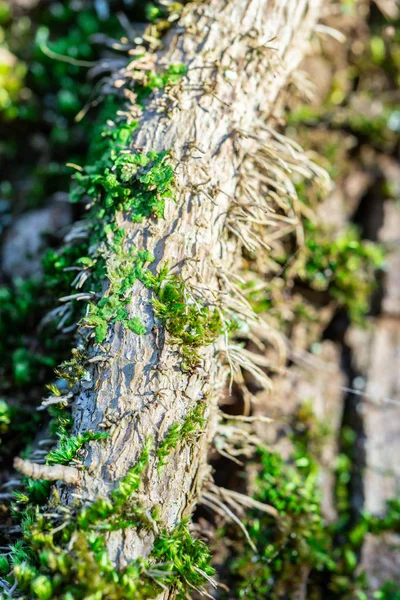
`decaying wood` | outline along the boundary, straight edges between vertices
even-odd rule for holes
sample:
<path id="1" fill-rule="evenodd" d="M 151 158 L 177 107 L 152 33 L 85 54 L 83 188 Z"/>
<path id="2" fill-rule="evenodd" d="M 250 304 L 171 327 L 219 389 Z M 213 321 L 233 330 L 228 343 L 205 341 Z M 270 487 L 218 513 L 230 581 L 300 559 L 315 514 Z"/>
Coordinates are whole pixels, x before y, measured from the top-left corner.
<path id="1" fill-rule="evenodd" d="M 149 250 L 155 255 L 157 270 L 168 261 L 172 272 L 181 275 L 190 290 L 201 290 L 206 302 L 220 304 L 229 281 L 238 264 L 238 248 L 248 240 L 227 235 L 233 207 L 244 189 L 241 185 L 243 159 L 258 150 L 260 126 L 277 116 L 279 95 L 307 49 L 309 39 L 319 15 L 321 0 L 212 0 L 207 4 L 194 4 L 187 7 L 179 25 L 174 28 L 158 61 L 162 64 L 184 63 L 189 71 L 170 99 L 160 94 L 144 112 L 140 129 L 132 141 L 132 148 L 143 153 L 170 149 L 176 176 L 177 198 L 166 207 L 165 218 L 137 225 L 119 217 L 119 226 L 125 228 L 130 244 Z M 207 452 L 217 426 L 217 402 L 226 384 L 226 344 L 223 336 L 201 352 L 201 361 L 193 373 L 182 372 L 180 348 L 168 343 L 168 335 L 153 313 L 150 291 L 137 281 L 132 291 L 129 311 L 132 317 L 140 316 L 148 332 L 140 337 L 118 323 L 112 328 L 102 348 L 93 343 L 88 358 L 104 354 L 104 361 L 89 362 L 89 374 L 80 384 L 73 406 L 74 433 L 108 427 L 111 435 L 106 441 L 89 443 L 85 466 L 90 476 L 84 483 L 82 497 L 92 499 L 109 492 L 136 462 L 148 436 L 158 446 L 173 423 L 181 422 L 198 401 L 206 403 L 207 424 L 196 443 L 180 443 L 172 452 L 160 473 L 153 453 L 143 477 L 139 500 L 147 510 L 157 507 L 161 526 L 171 529 L 192 511 L 200 490 L 210 475 Z M 131 529 L 109 533 L 107 543 L 111 559 L 119 568 L 138 556 L 147 556 L 152 550 L 154 532 Z M 256 174 L 246 189 L 257 190 Z M 292 214 L 288 224 L 290 229 L 296 221 L 296 214 Z"/>

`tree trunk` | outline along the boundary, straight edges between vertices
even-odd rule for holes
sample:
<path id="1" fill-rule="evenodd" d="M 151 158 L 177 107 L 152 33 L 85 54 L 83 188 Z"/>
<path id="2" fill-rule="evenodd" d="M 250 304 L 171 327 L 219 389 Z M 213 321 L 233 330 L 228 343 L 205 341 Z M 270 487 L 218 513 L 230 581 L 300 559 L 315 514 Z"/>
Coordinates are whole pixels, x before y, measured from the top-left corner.
<path id="1" fill-rule="evenodd" d="M 231 214 L 242 193 L 240 187 L 244 157 L 255 151 L 260 143 L 255 138 L 259 126 L 277 116 L 278 97 L 303 55 L 319 14 L 320 0 L 290 0 L 271 2 L 264 0 L 232 0 L 221 4 L 220 0 L 213 0 L 207 5 L 190 4 L 178 25 L 170 33 L 165 49 L 158 58 L 159 64 L 186 64 L 189 70 L 177 91 L 172 111 L 167 116 L 163 110 L 165 98 L 161 92 L 145 109 L 140 128 L 130 144 L 133 150 L 142 152 L 170 150 L 176 176 L 176 201 L 166 205 L 165 219 L 133 225 L 128 216 L 118 215 L 119 225 L 125 229 L 130 245 L 153 252 L 156 259 L 154 266 L 158 269 L 168 261 L 173 273 L 179 275 L 192 290 L 200 290 L 204 302 L 223 306 L 224 276 L 230 280 L 235 270 L 240 242 L 228 233 Z M 207 453 L 217 425 L 217 403 L 225 386 L 228 371 L 224 354 L 225 342 L 223 336 L 202 350 L 199 364 L 190 372 L 183 370 L 180 347 L 169 341 L 169 335 L 153 311 L 151 292 L 138 281 L 132 289 L 129 316 L 140 316 L 146 327 L 145 335 L 138 335 L 118 324 L 110 331 L 103 348 L 92 342 L 89 349 L 90 377 L 79 385 L 73 406 L 74 434 L 103 427 L 108 422 L 110 436 L 105 442 L 89 444 L 81 495 L 89 500 L 107 494 L 137 461 L 148 438 L 155 442 L 140 490 L 141 503 L 149 513 L 157 506 L 159 526 L 170 530 L 190 514 L 202 488 L 211 474 L 207 461 Z M 152 550 L 155 533 L 151 531 L 139 532 L 133 528 L 108 534 L 107 546 L 112 561 L 120 568 L 138 556 L 147 556 Z M 183 441 L 172 450 L 163 469 L 158 471 L 157 450 L 173 424 L 182 422 L 200 401 L 205 405 L 205 424 L 196 442 Z M 94 356 L 102 358 L 90 363 Z"/>

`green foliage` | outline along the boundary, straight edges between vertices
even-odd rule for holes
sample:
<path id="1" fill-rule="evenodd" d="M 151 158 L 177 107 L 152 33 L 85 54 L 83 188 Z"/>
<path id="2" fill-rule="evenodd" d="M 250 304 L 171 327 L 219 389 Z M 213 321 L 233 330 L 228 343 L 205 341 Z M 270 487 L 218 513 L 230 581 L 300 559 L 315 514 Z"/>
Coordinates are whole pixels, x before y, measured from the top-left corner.
<path id="1" fill-rule="evenodd" d="M 6 556 L 2 555 L 0 555 L 0 576 L 4 576 L 8 574 L 10 570 L 10 565 Z"/>
<path id="2" fill-rule="evenodd" d="M 11 549 L 10 561 L 4 556 L 0 562 L 0 569 L 5 575 L 13 566 L 13 574 L 17 579 L 20 589 L 38 599 L 49 598 L 56 600 L 71 598 L 82 600 L 93 597 L 121 600 L 143 600 L 156 597 L 164 586 L 171 586 L 180 598 L 185 598 L 188 590 L 199 589 L 215 571 L 210 565 L 210 555 L 204 543 L 191 537 L 185 521 L 170 532 L 164 531 L 156 537 L 152 553 L 145 559 L 133 561 L 120 571 L 115 570 L 107 554 L 104 535 L 100 532 L 130 527 L 149 527 L 153 521 L 146 516 L 138 501 L 138 493 L 143 473 L 147 465 L 152 445 L 151 441 L 147 440 L 139 459 L 126 476 L 121 479 L 109 498 L 100 499 L 77 511 L 74 518 L 59 528 L 45 515 L 28 508 L 22 522 L 24 541 L 17 542 Z"/>
<path id="3" fill-rule="evenodd" d="M 155 89 L 161 89 L 165 87 L 177 84 L 185 74 L 187 71 L 187 67 L 182 64 L 174 64 L 169 66 L 165 72 L 160 74 L 152 73 L 151 72 L 147 74 L 147 80 L 145 86 L 149 91 L 153 91 Z"/>
<path id="4" fill-rule="evenodd" d="M 257 599 L 261 596 L 273 599 L 279 598 L 279 586 L 289 586 L 296 583 L 296 573 L 300 577 L 300 566 L 307 565 L 318 570 L 326 568 L 334 568 L 334 563 L 329 555 L 329 538 L 326 533 L 320 505 L 320 493 L 318 489 L 318 471 L 308 458 L 306 463 L 298 456 L 294 465 L 287 465 L 279 455 L 260 449 L 258 454 L 262 467 L 256 482 L 256 490 L 255 499 L 275 507 L 279 513 L 278 522 L 269 516 L 252 511 L 247 525 L 249 533 L 257 548 L 259 554 L 252 558 L 250 549 L 234 562 L 233 572 L 239 579 L 238 590 L 239 598 Z"/>
<path id="5" fill-rule="evenodd" d="M 339 473 L 339 488 L 342 492 L 338 522 L 326 524 L 321 511 L 321 494 L 319 488 L 319 459 L 323 442 L 330 430 L 315 418 L 309 402 L 305 402 L 299 408 L 293 420 L 292 427 L 293 454 L 287 462 L 277 454 L 264 449 L 257 451 L 262 465 L 255 483 L 255 499 L 275 507 L 280 515 L 277 519 L 256 510 L 251 510 L 245 523 L 258 552 L 255 557 L 251 550 L 240 550 L 233 564 L 232 572 L 235 578 L 239 598 L 258 599 L 261 595 L 276 600 L 281 599 L 283 593 L 292 593 L 302 577 L 301 568 L 309 570 L 307 589 L 308 597 L 318 600 L 340 597 L 344 600 L 367 599 L 368 584 L 364 574 L 359 572 L 359 555 L 366 533 L 378 535 L 386 531 L 400 532 L 400 499 L 394 499 L 388 502 L 386 516 L 378 517 L 364 513 L 351 527 L 348 515 L 349 507 L 347 496 L 342 493 L 349 480 L 342 477 L 346 471 L 349 475 L 350 461 L 342 464 Z M 389 584 L 373 598 L 386 598 L 385 589 L 389 595 L 395 589 Z M 346 437 L 350 449 L 351 437 L 348 431 Z"/>
<path id="6" fill-rule="evenodd" d="M 48 407 L 48 413 L 52 418 L 49 425 L 49 430 L 52 434 L 59 435 L 67 435 L 71 427 L 73 422 L 71 413 L 64 405 L 60 403 L 59 405 L 55 404 Z"/>
<path id="7" fill-rule="evenodd" d="M 26 476 L 23 481 L 24 483 L 24 492 L 18 491 L 14 491 L 13 493 L 17 503 L 20 504 L 26 504 L 30 503 L 34 505 L 44 505 L 48 501 L 50 489 L 50 482 L 43 480 L 34 480 Z"/>
<path id="8" fill-rule="evenodd" d="M 30 590 L 34 597 L 40 600 L 51 600 L 53 591 L 53 587 L 49 578 L 43 575 L 39 575 L 35 577 L 31 583 Z"/>
<path id="9" fill-rule="evenodd" d="M 168 153 L 164 152 L 159 153 L 151 152 L 147 155 L 135 154 L 127 150 L 127 144 L 122 144 L 111 137 L 111 141 L 104 153 L 95 163 L 84 168 L 82 173 L 78 172 L 75 176 L 78 185 L 73 191 L 72 201 L 79 201 L 86 194 L 100 204 L 98 216 L 102 218 L 107 215 L 112 216 L 118 211 L 127 212 L 133 222 L 141 222 L 146 217 L 154 216 L 163 218 L 166 199 L 173 199 L 173 190 L 172 185 L 174 174 L 171 166 L 167 163 Z M 123 124 L 123 131 L 126 132 L 127 126 Z"/>
<path id="10" fill-rule="evenodd" d="M 210 577 L 216 572 L 210 564 L 211 559 L 208 548 L 202 541 L 193 539 L 187 527 L 187 523 L 184 521 L 171 532 L 164 531 L 155 542 L 153 551 L 151 556 L 159 563 L 166 563 L 168 570 L 164 575 L 167 585 L 171 585 L 176 589 L 178 598 L 186 598 L 188 589 L 199 589 L 207 581 L 205 576 Z"/>
<path id="11" fill-rule="evenodd" d="M 16 543 L 10 546 L 10 561 L 13 565 L 17 565 L 29 562 L 32 557 L 32 553 L 28 550 L 26 546 L 22 540 L 18 540 Z"/>
<path id="12" fill-rule="evenodd" d="M 69 386 L 72 387 L 81 379 L 84 377 L 86 372 L 85 367 L 86 357 L 83 351 L 76 349 L 72 349 L 72 357 L 68 360 L 63 362 L 60 366 L 55 369 L 55 374 L 62 379 L 68 382 Z M 54 391 L 54 388 L 51 389 Z"/>
<path id="13" fill-rule="evenodd" d="M 400 584 L 392 582 L 387 582 L 381 589 L 373 594 L 373 598 L 379 600 L 400 600 Z"/>
<path id="14" fill-rule="evenodd" d="M 52 355 L 56 348 L 54 344 L 49 344 L 47 349 L 35 349 L 32 343 L 31 348 L 27 347 L 27 337 L 36 320 L 42 315 L 47 305 L 43 300 L 37 297 L 41 282 L 35 279 L 22 280 L 18 279 L 8 286 L 0 286 L 0 300 L 2 309 L 0 316 L 0 350 L 1 366 L 0 371 L 3 381 L 0 387 L 4 386 L 5 381 L 11 378 L 14 385 L 18 387 L 23 387 L 33 383 L 37 377 L 36 373 L 42 371 L 49 373 L 56 363 Z"/>
<path id="15" fill-rule="evenodd" d="M 377 535 L 385 531 L 389 531 L 400 532 L 400 498 L 392 498 L 387 503 L 387 511 L 385 516 L 381 517 L 365 514 L 363 518 L 367 525 L 367 530 Z"/>
<path id="16" fill-rule="evenodd" d="M 174 423 L 170 428 L 167 434 L 158 446 L 157 453 L 157 458 L 159 459 L 158 470 L 160 471 L 167 462 L 167 458 L 173 449 L 181 442 L 188 442 L 191 438 L 199 433 L 205 422 L 204 416 L 204 404 L 199 403 L 189 413 L 183 422 L 179 423 Z"/>
<path id="17" fill-rule="evenodd" d="M 143 600 L 155 598 L 165 586 L 173 587 L 178 598 L 186 598 L 188 590 L 199 589 L 215 571 L 210 565 L 210 556 L 204 543 L 191 537 L 184 521 L 170 533 L 164 532 L 156 539 L 153 552 L 147 559 L 133 561 L 120 571 L 114 569 L 107 554 L 104 539 L 95 533 L 85 534 L 77 531 L 68 534 L 71 540 L 69 551 L 62 551 L 51 535 L 38 530 L 33 534 L 40 553 L 40 570 L 29 563 L 28 558 L 15 564 L 13 570 L 21 589 L 30 592 L 36 599 L 51 598 L 55 600 L 99 598 L 110 600 Z"/>
<path id="18" fill-rule="evenodd" d="M 91 441 L 97 441 L 105 439 L 110 435 L 106 432 L 99 432 L 87 431 L 77 436 L 69 436 L 63 433 L 60 435 L 57 447 L 48 454 L 46 458 L 46 463 L 50 465 L 57 464 L 67 464 L 72 460 L 73 460 L 83 445 Z"/>
<path id="19" fill-rule="evenodd" d="M 0 50 L 4 52 L 6 60 L 0 63 L 0 114 L 4 119 L 9 120 L 16 118 L 18 114 L 18 105 L 24 85 L 27 68 L 25 63 L 16 59 L 16 57 L 0 46 Z"/>
<path id="20" fill-rule="evenodd" d="M 70 291 L 72 283 L 76 275 L 70 268 L 75 267 L 82 256 L 88 252 L 88 244 L 86 240 L 78 245 L 66 245 L 59 249 L 48 249 L 44 254 L 42 259 L 44 274 L 44 284 L 49 294 L 53 297 L 63 296 Z"/>
<path id="21" fill-rule="evenodd" d="M 220 311 L 200 304 L 194 299 L 189 297 L 183 282 L 178 278 L 172 275 L 168 275 L 167 266 L 158 274 L 158 281 L 154 289 L 156 297 L 153 301 L 154 311 L 156 315 L 162 322 L 171 336 L 171 342 L 181 345 L 184 358 L 183 368 L 190 369 L 196 364 L 199 358 L 198 349 L 214 342 L 217 337 L 227 330 L 232 330 L 233 324 L 226 322 Z"/>
<path id="22" fill-rule="evenodd" d="M 145 264 L 154 260 L 153 256 L 145 250 L 139 251 L 134 247 L 125 250 L 123 246 L 124 234 L 123 230 L 115 230 L 115 241 L 111 246 L 110 254 L 106 269 L 109 286 L 107 292 L 98 303 L 89 305 L 89 313 L 84 322 L 90 327 L 94 327 L 96 341 L 100 343 L 105 339 L 109 322 L 115 323 L 120 322 L 139 335 L 145 333 L 146 329 L 138 317 L 129 318 L 126 305 L 129 301 L 128 293 L 137 280 L 149 285 L 151 275 L 145 268 Z"/>
<path id="23" fill-rule="evenodd" d="M 27 65 L 13 54 L 10 47 L 13 43 L 10 33 L 12 18 L 11 9 L 10 5 L 2 0 L 0 3 L 0 106 L 0 119 L 7 121 L 14 119 L 18 116 L 18 107 L 23 91 L 27 69 Z"/>
<path id="24" fill-rule="evenodd" d="M 6 433 L 9 427 L 11 420 L 11 410 L 7 403 L 3 400 L 0 399 L 0 434 L 2 434 Z"/>
<path id="25" fill-rule="evenodd" d="M 371 242 L 361 241 L 358 231 L 354 228 L 350 227 L 343 233 L 333 238 L 326 232 L 307 222 L 306 233 L 306 249 L 304 255 L 304 262 L 298 273 L 300 279 L 306 282 L 314 289 L 320 291 L 327 291 L 336 302 L 348 310 L 350 318 L 357 323 L 361 322 L 369 307 L 369 298 L 373 288 L 375 271 L 383 266 L 384 255 L 381 247 Z"/>

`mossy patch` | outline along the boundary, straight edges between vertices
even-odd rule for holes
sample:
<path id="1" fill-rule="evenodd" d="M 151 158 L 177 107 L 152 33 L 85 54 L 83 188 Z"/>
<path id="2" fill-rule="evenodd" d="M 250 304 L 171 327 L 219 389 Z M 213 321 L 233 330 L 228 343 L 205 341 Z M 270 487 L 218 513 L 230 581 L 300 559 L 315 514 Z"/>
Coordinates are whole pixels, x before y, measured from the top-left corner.
<path id="1" fill-rule="evenodd" d="M 167 462 L 167 459 L 173 449 L 177 447 L 179 443 L 191 441 L 191 437 L 196 437 L 196 434 L 199 434 L 205 422 L 204 413 L 205 405 L 199 402 L 189 413 L 182 423 L 174 423 L 170 428 L 168 432 L 157 448 L 158 470 L 160 471 Z"/>
<path id="2" fill-rule="evenodd" d="M 147 559 L 138 559 L 120 571 L 116 571 L 108 557 L 103 532 L 128 527 L 148 528 L 154 522 L 140 506 L 137 493 L 141 484 L 141 477 L 147 465 L 152 445 L 149 439 L 138 461 L 119 482 L 109 498 L 97 500 L 86 508 L 80 509 L 72 520 L 67 520 L 57 527 L 42 514 L 36 514 L 28 507 L 23 514 L 24 541 L 16 544 L 9 555 L 0 558 L 0 567 L 6 580 L 16 577 L 21 590 L 40 600 L 47 598 L 61 599 L 74 598 L 81 600 L 93 596 L 110 600 L 141 600 L 153 598 L 165 587 L 173 587 L 178 598 L 185 598 L 189 589 L 200 589 L 215 571 L 210 565 L 210 555 L 204 543 L 192 537 L 187 527 L 187 522 L 183 522 L 170 532 L 164 530 L 156 536 L 152 553 Z"/>
<path id="3" fill-rule="evenodd" d="M 259 449 L 256 463 L 261 464 L 254 486 L 255 491 L 254 498 L 277 509 L 279 514 L 277 519 L 254 510 L 250 511 L 246 524 L 250 535 L 257 548 L 257 556 L 251 550 L 241 551 L 233 562 L 232 574 L 236 583 L 238 597 L 258 599 L 262 595 L 275 600 L 282 598 L 282 594 L 295 593 L 296 586 L 301 584 L 304 568 L 307 573 L 307 589 L 310 599 L 321 600 L 340 597 L 344 600 L 367 599 L 368 583 L 364 574 L 359 571 L 359 557 L 361 546 L 367 533 L 378 535 L 385 531 L 400 532 L 400 502 L 397 498 L 388 502 L 386 515 L 378 518 L 364 512 L 355 523 L 350 525 L 347 516 L 348 504 L 343 504 L 337 522 L 327 524 L 322 513 L 321 502 L 322 498 L 319 486 L 320 470 L 319 460 L 321 444 L 330 431 L 313 416 L 309 402 L 300 407 L 293 431 L 294 451 L 287 462 L 277 454 L 264 449 Z M 342 464 L 342 475 L 345 468 Z M 388 590 L 392 589 L 388 583 Z"/>
<path id="4" fill-rule="evenodd" d="M 306 281 L 314 290 L 328 291 L 331 297 L 341 306 L 346 308 L 352 321 L 360 323 L 369 309 L 369 301 L 374 285 L 376 269 L 382 268 L 384 260 L 383 248 L 379 245 L 361 239 L 358 230 L 354 227 L 350 227 L 342 233 L 330 238 L 328 232 L 307 222 L 306 231 L 306 249 L 304 255 L 304 262 L 299 271 L 300 280 Z"/>
<path id="5" fill-rule="evenodd" d="M 109 434 L 105 432 L 97 432 L 87 431 L 77 436 L 71 436 L 67 434 L 61 434 L 58 441 L 57 447 L 50 452 L 46 457 L 46 464 L 50 465 L 59 464 L 65 465 L 75 458 L 80 449 L 87 443 L 90 441 L 97 441 L 108 438 Z"/>

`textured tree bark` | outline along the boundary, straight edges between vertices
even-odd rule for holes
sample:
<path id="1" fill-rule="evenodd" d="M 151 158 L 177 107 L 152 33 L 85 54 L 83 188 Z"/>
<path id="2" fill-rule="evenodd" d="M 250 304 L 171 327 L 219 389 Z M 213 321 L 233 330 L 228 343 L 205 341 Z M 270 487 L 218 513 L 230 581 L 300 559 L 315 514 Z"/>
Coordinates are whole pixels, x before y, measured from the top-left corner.
<path id="1" fill-rule="evenodd" d="M 202 293 L 207 302 L 217 304 L 225 298 L 224 275 L 231 279 L 239 260 L 240 239 L 228 235 L 230 212 L 238 198 L 243 157 L 253 152 L 258 144 L 252 137 L 260 124 L 277 116 L 277 98 L 304 54 L 319 15 L 321 0 L 212 0 L 207 4 L 190 4 L 179 23 L 170 33 L 164 50 L 157 59 L 160 64 L 182 63 L 188 66 L 188 73 L 167 101 L 170 111 L 166 115 L 165 98 L 161 92 L 145 110 L 140 127 L 131 144 L 132 148 L 142 152 L 170 150 L 176 174 L 176 200 L 166 207 L 165 218 L 134 224 L 119 214 L 118 225 L 126 230 L 130 245 L 151 251 L 157 257 L 154 266 L 158 269 L 168 261 L 173 273 L 180 275 L 189 287 Z M 202 350 L 200 363 L 193 372 L 183 372 L 179 347 L 169 343 L 168 334 L 153 313 L 150 291 L 138 282 L 132 290 L 129 313 L 141 318 L 146 327 L 146 335 L 137 335 L 119 324 L 110 328 L 106 342 L 101 347 L 93 342 L 89 350 L 89 376 L 78 385 L 73 406 L 74 433 L 108 427 L 111 436 L 101 443 L 90 442 L 84 463 L 86 468 L 80 493 L 87 500 L 106 495 L 137 461 L 149 435 L 157 448 L 173 423 L 182 422 L 198 401 L 205 401 L 207 423 L 196 442 L 181 442 L 171 453 L 164 468 L 159 472 L 154 450 L 142 479 L 140 501 L 147 510 L 158 508 L 159 526 L 171 529 L 192 511 L 200 490 L 211 475 L 207 460 L 207 452 L 217 426 L 217 402 L 225 386 L 228 371 L 224 355 L 225 342 L 223 337 Z M 139 556 L 151 553 L 155 532 L 130 529 L 109 533 L 107 543 L 110 556 L 118 568 Z"/>

